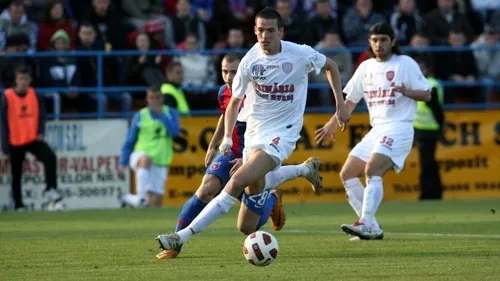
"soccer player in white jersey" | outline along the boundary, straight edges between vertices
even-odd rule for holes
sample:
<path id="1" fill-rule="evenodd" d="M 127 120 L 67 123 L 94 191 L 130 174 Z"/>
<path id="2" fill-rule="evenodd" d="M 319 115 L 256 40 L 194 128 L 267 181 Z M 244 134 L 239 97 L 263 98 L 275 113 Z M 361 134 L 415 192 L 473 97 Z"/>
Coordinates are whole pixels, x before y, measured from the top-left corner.
<path id="1" fill-rule="evenodd" d="M 303 117 L 306 103 L 309 72 L 314 71 L 318 74 L 324 67 L 336 98 L 338 123 L 344 128 L 350 117 L 343 101 L 339 71 L 335 62 L 306 45 L 299 45 L 281 40 L 284 31 L 279 14 L 275 10 L 267 8 L 261 11 L 256 15 L 254 31 L 259 41 L 247 53 L 240 64 L 232 86 L 233 94 L 226 111 L 224 127 L 224 137 L 219 148 L 222 153 L 228 154 L 232 145 L 231 135 L 237 119 L 248 123 L 245 135 L 245 147 L 243 153 L 243 164 L 231 178 L 219 195 L 210 202 L 188 227 L 176 233 L 159 235 L 157 239 L 162 249 L 172 249 L 186 243 L 191 236 L 204 230 L 219 217 L 228 212 L 236 201 L 239 194 L 244 190 L 248 194 L 258 194 L 265 190 L 275 186 L 271 179 L 264 177 L 269 171 L 277 170 L 290 155 L 294 149 L 303 125 Z M 245 103 L 240 116 L 238 113 L 242 100 L 246 96 Z"/>
<path id="2" fill-rule="evenodd" d="M 355 236 L 351 240 L 363 240 L 383 239 L 383 232 L 374 216 L 383 198 L 383 187 L 382 176 L 392 168 L 398 173 L 402 170 L 405 160 L 411 149 L 413 141 L 414 131 L 412 123 L 416 116 L 417 101 L 429 101 L 432 88 L 423 75 L 418 65 L 412 58 L 401 54 L 395 38 L 393 29 L 387 23 L 380 23 L 372 26 L 369 35 L 369 43 L 371 58 L 363 62 L 358 68 L 344 89 L 347 108 L 351 113 L 359 101 L 364 98 L 369 110 L 370 123 L 372 127 L 368 134 L 355 146 L 349 155 L 341 171 L 340 176 L 346 191 L 349 202 L 360 219 L 352 224 L 342 224 L 342 231 Z M 315 133 L 317 141 L 321 143 L 335 136 L 337 121 L 334 117 Z M 364 174 L 366 178 L 366 189 L 359 178 Z"/>

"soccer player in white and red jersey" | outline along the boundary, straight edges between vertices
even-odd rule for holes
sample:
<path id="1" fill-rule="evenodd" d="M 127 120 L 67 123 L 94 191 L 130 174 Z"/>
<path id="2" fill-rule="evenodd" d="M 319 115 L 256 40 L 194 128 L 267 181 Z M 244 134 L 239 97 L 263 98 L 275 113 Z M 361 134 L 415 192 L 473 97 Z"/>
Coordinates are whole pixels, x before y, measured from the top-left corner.
<path id="1" fill-rule="evenodd" d="M 157 239 L 162 249 L 173 249 L 189 240 L 189 238 L 205 229 L 218 218 L 229 211 L 236 201 L 239 194 L 244 191 L 248 194 L 260 194 L 263 190 L 277 186 L 264 177 L 267 173 L 278 169 L 291 154 L 300 136 L 307 97 L 308 73 L 314 70 L 317 75 L 324 67 L 338 105 L 336 118 L 343 128 L 350 118 L 343 99 L 339 72 L 336 63 L 319 53 L 309 46 L 297 44 L 281 40 L 284 32 L 280 16 L 275 10 L 267 8 L 261 11 L 256 15 L 254 31 L 259 41 L 247 53 L 240 64 L 232 85 L 232 96 L 225 115 L 224 137 L 219 149 L 224 154 L 229 153 L 232 146 L 231 137 L 236 121 L 246 121 L 247 127 L 245 134 L 245 147 L 243 151 L 243 164 L 235 173 L 218 196 L 214 198 L 192 222 L 188 227 L 176 233 L 159 235 Z M 238 113 L 242 100 L 246 96 L 245 105 L 240 116 Z"/>
<path id="2" fill-rule="evenodd" d="M 383 232 L 375 218 L 376 212 L 383 198 L 383 187 L 382 176 L 392 168 L 398 173 L 403 169 L 404 163 L 412 147 L 414 132 L 412 123 L 416 116 L 417 101 L 428 101 L 431 97 L 431 86 L 423 75 L 418 65 L 412 58 L 401 54 L 395 38 L 393 29 L 387 23 L 380 23 L 372 26 L 369 35 L 369 42 L 371 58 L 363 62 L 358 68 L 344 89 L 347 108 L 351 113 L 359 101 L 364 98 L 367 105 L 372 128 L 366 136 L 351 151 L 341 171 L 340 175 L 350 204 L 360 218 L 352 224 L 343 224 L 341 227 L 343 231 L 354 236 L 351 240 L 363 240 L 383 239 Z M 337 124 L 337 118 L 333 118 L 316 132 L 316 140 L 321 143 L 335 136 Z M 359 178 L 364 174 L 366 178 L 366 189 Z"/>

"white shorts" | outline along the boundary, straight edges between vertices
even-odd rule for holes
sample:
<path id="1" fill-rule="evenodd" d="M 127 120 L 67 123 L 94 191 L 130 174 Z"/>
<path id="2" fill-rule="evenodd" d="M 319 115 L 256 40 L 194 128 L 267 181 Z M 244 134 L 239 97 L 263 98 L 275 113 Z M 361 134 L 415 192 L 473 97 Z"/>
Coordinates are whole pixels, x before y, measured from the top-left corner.
<path id="1" fill-rule="evenodd" d="M 382 154 L 388 156 L 394 164 L 394 169 L 397 174 L 403 169 L 405 161 L 411 150 L 414 139 L 414 129 L 412 123 L 391 123 L 375 126 L 369 132 L 352 150 L 349 155 L 354 156 L 366 162 L 368 161 L 371 154 L 376 153 Z"/>
<path id="2" fill-rule="evenodd" d="M 158 166 L 154 164 L 150 166 L 150 171 L 151 185 L 148 185 L 147 191 L 160 195 L 164 195 L 165 191 L 165 186 L 167 178 L 168 172 L 168 168 L 165 166 Z M 147 153 L 141 152 L 132 152 L 129 162 L 129 166 L 135 171 L 137 170 L 137 165 L 140 158 Z"/>
<path id="3" fill-rule="evenodd" d="M 243 164 L 247 161 L 250 155 L 254 150 L 259 149 L 265 152 L 276 162 L 276 166 L 273 170 L 280 168 L 283 162 L 289 158 L 295 148 L 297 139 L 289 137 L 282 137 L 277 134 L 268 134 L 265 136 L 258 135 L 252 136 L 245 135 L 245 147 L 243 151 Z"/>

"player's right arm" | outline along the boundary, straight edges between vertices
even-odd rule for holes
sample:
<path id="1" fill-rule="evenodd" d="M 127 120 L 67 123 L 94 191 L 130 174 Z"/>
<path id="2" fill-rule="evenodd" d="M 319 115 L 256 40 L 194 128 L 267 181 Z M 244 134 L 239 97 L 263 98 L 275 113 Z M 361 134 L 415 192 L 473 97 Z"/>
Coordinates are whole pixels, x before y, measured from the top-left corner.
<path id="1" fill-rule="evenodd" d="M 247 72 L 245 60 L 246 56 L 245 56 L 239 65 L 238 70 L 233 80 L 232 89 L 232 96 L 230 100 L 224 116 L 224 137 L 219 149 L 225 156 L 230 152 L 232 145 L 232 136 L 233 132 L 237 119 L 243 98 L 244 98 L 246 90 L 250 81 L 250 77 Z"/>

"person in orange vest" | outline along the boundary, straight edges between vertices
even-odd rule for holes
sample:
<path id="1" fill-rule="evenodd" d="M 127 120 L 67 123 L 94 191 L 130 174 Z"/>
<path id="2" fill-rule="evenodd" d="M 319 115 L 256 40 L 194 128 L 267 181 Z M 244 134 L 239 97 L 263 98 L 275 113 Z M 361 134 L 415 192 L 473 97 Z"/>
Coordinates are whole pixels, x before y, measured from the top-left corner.
<path id="1" fill-rule="evenodd" d="M 16 211 L 24 211 L 28 209 L 23 203 L 22 196 L 21 183 L 24 159 L 27 152 L 33 154 L 44 166 L 46 184 L 46 188 L 43 194 L 45 201 L 42 207 L 51 210 L 59 209 L 63 206 L 61 194 L 57 191 L 56 162 L 56 156 L 54 152 L 44 140 L 43 136 L 45 127 L 45 109 L 43 103 L 43 99 L 38 96 L 34 88 L 30 86 L 32 79 L 29 68 L 24 65 L 19 65 L 15 70 L 15 86 L 11 88 L 6 89 L 0 101 L 1 111 L 1 125 L 2 149 L 5 154 L 9 155 L 11 171 L 11 175 L 12 195 Z"/>

